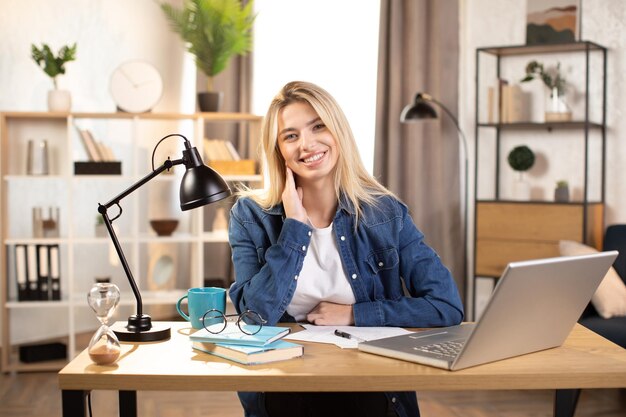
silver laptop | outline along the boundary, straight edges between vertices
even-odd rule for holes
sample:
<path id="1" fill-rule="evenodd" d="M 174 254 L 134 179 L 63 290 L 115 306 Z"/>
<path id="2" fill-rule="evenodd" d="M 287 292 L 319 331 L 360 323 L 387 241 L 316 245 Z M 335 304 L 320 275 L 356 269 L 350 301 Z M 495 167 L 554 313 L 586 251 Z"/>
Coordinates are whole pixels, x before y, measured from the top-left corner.
<path id="1" fill-rule="evenodd" d="M 359 343 L 358 349 L 362 351 L 451 370 L 456 370 L 559 346 L 564 342 L 618 254 L 617 250 L 586 255 L 561 257 L 510 263 L 503 273 L 479 321 L 474 324 L 463 324 Z"/>

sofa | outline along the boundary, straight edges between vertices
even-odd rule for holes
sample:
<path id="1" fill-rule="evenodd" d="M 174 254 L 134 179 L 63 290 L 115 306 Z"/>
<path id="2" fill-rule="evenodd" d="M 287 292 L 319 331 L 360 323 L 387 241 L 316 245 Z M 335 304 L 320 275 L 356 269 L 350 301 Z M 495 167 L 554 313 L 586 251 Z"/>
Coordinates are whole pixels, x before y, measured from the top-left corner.
<path id="1" fill-rule="evenodd" d="M 626 316 L 613 316 L 611 311 L 603 313 L 606 317 L 608 315 L 612 317 L 606 318 L 601 315 L 592 301 L 587 307 L 579 319 L 579 323 L 609 340 L 626 349 Z M 613 265 L 614 270 L 624 284 L 624 288 L 618 285 L 611 287 L 609 297 L 624 297 L 626 292 L 626 250 L 626 225 L 620 224 L 607 227 L 603 242 L 603 251 L 616 250 L 620 253 Z M 619 302 L 615 300 L 605 300 L 605 304 Z M 609 305 L 608 310 L 613 310 L 616 308 Z M 597 304 L 598 300 L 594 300 Z M 622 302 L 626 303 L 626 299 Z"/>

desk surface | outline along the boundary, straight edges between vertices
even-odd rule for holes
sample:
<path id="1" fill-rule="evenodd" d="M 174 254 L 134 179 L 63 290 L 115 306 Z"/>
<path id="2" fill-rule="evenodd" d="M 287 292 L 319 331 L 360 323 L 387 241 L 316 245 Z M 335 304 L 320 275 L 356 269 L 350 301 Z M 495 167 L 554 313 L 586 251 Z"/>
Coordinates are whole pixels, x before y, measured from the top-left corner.
<path id="1" fill-rule="evenodd" d="M 561 347 L 453 372 L 361 352 L 354 349 L 341 349 L 333 345 L 310 343 L 304 343 L 304 357 L 262 365 L 246 366 L 193 350 L 188 339 L 190 325 L 186 322 L 170 322 L 173 337 L 167 342 L 122 344 L 122 356 L 114 366 L 99 366 L 92 363 L 86 349 L 59 372 L 59 387 L 64 390 L 119 390 L 140 391 L 151 390 L 178 391 L 393 391 L 438 390 L 605 388 L 626 387 L 626 351 L 578 324 Z"/>

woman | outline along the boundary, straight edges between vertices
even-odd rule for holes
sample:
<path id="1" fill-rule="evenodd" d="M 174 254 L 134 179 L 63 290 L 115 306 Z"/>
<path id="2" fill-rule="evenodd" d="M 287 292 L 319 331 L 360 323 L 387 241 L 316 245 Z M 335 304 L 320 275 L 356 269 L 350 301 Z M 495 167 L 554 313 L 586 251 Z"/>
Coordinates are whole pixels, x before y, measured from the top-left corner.
<path id="1" fill-rule="evenodd" d="M 422 234 L 414 224 L 405 205 L 367 173 L 360 158 L 351 130 L 343 112 L 329 93 L 317 86 L 306 82 L 292 82 L 285 85 L 272 102 L 263 123 L 262 143 L 269 176 L 268 185 L 262 190 L 244 192 L 231 211 L 229 235 L 236 278 L 228 293 L 238 311 L 249 309 L 257 312 L 272 325 L 278 322 L 307 322 L 320 325 L 431 327 L 459 324 L 463 317 L 462 305 L 453 279 L 434 251 L 424 243 Z M 247 416 L 312 415 L 417 416 L 419 412 L 415 392 L 396 393 L 238 393 Z"/>

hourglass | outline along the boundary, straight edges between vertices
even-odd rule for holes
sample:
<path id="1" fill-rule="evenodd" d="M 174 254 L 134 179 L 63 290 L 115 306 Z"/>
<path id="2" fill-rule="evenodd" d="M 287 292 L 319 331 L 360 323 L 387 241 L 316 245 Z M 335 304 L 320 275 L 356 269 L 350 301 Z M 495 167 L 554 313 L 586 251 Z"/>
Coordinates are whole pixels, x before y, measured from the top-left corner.
<path id="1" fill-rule="evenodd" d="M 109 283 L 98 283 L 93 285 L 88 294 L 88 304 L 92 308 L 101 324 L 100 328 L 96 332 L 89 343 L 88 352 L 92 361 L 99 365 L 106 365 L 114 363 L 118 359 L 121 350 L 118 338 L 108 325 L 108 321 L 112 316 L 117 306 L 120 299 L 120 293 L 119 289 L 116 285 Z"/>

